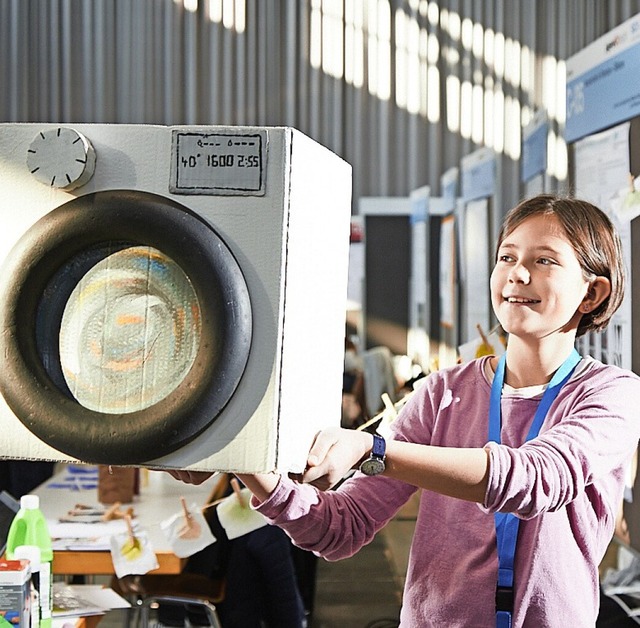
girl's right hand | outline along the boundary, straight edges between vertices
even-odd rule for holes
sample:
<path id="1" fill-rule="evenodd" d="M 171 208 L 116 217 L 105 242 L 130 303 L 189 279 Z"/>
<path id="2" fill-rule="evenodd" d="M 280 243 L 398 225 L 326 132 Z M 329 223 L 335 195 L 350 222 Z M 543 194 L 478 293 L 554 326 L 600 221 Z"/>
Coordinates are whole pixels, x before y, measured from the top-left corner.
<path id="1" fill-rule="evenodd" d="M 371 451 L 373 444 L 373 437 L 370 433 L 349 429 L 332 427 L 321 431 L 317 434 L 308 456 L 306 470 L 298 479 L 303 482 L 311 484 L 321 490 L 328 490 L 342 480 L 348 472 L 359 464 Z"/>

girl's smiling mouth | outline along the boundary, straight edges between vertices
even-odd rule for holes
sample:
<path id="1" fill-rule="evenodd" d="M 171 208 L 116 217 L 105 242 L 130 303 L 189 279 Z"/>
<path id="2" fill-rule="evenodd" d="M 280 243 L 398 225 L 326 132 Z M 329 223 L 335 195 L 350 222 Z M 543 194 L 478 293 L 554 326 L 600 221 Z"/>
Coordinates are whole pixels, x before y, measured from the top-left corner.
<path id="1" fill-rule="evenodd" d="M 508 296 L 504 297 L 504 301 L 514 304 L 536 304 L 541 302 L 540 300 L 514 296 Z"/>

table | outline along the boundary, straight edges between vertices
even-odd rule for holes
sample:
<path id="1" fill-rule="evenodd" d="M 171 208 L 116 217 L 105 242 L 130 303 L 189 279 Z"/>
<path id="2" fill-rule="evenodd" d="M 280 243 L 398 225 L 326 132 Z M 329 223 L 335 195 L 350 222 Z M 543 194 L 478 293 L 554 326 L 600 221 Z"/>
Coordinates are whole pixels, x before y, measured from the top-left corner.
<path id="1" fill-rule="evenodd" d="M 66 625 L 71 625 L 75 628 L 96 628 L 102 619 L 104 615 L 92 615 L 94 616 L 68 618 L 53 620 L 52 624 L 52 628 L 61 628 Z"/>
<path id="2" fill-rule="evenodd" d="M 186 559 L 179 558 L 172 551 L 161 529 L 159 524 L 173 514 L 181 510 L 180 497 L 184 497 L 188 504 L 204 505 L 218 480 L 215 476 L 198 486 L 182 483 L 163 471 L 142 470 L 140 495 L 135 496 L 132 506 L 139 525 L 146 531 L 157 556 L 159 567 L 148 573 L 159 574 L 176 574 L 182 571 Z M 56 521 L 77 504 L 98 505 L 97 488 L 81 488 L 74 490 L 67 488 L 54 488 L 62 484 L 68 472 L 65 468 L 56 474 L 49 480 L 32 492 L 40 497 L 40 507 L 48 521 Z M 114 570 L 110 552 L 105 550 L 84 550 L 54 550 L 53 571 L 54 575 L 113 575 Z M 122 504 L 126 508 L 130 504 Z"/>

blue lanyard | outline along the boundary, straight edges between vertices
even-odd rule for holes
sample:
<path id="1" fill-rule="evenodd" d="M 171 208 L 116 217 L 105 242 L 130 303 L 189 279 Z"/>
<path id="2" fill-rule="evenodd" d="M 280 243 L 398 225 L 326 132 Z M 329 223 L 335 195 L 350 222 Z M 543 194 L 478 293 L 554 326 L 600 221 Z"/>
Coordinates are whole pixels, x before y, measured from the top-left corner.
<path id="1" fill-rule="evenodd" d="M 514 591 L 514 566 L 516 545 L 520 520 L 511 513 L 495 513 L 495 524 L 499 565 L 496 595 L 496 628 L 510 628 L 513 609 Z M 581 359 L 575 348 L 555 373 L 543 395 L 526 438 L 526 442 L 537 436 L 551 405 Z M 489 440 L 499 444 L 501 440 L 501 398 L 506 366 L 506 353 L 499 360 L 491 390 L 489 418 Z"/>

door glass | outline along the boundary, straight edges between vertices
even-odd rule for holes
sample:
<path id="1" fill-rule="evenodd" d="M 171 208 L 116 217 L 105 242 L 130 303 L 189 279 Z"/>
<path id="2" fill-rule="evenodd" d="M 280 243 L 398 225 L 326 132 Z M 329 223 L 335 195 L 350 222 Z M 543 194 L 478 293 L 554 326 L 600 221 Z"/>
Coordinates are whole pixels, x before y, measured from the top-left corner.
<path id="1" fill-rule="evenodd" d="M 160 401 L 176 389 L 184 379 L 193 364 L 200 344 L 201 332 L 200 305 L 190 280 L 178 265 L 159 250 L 145 246 L 133 246 L 109 255 L 90 269 L 75 287 L 64 309 L 60 331 L 60 361 L 64 377 L 71 392 L 80 404 L 94 411 L 115 414 L 139 411 Z"/>

